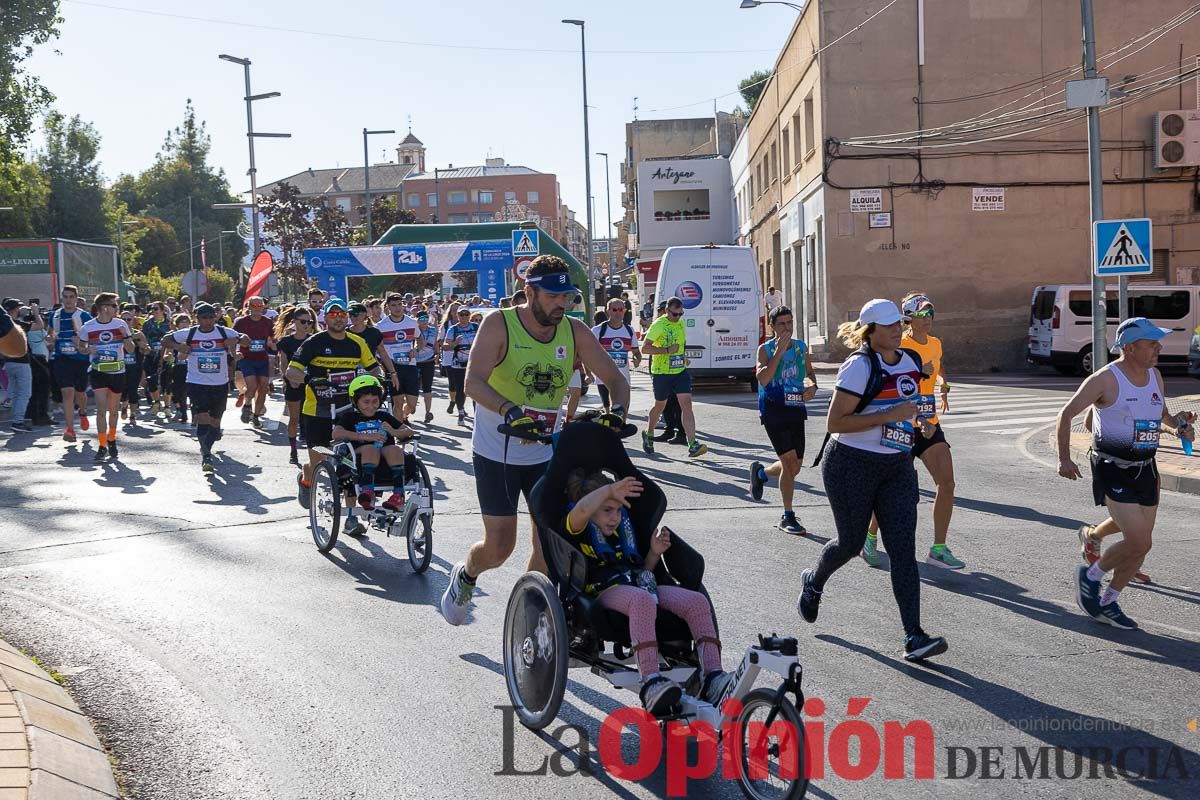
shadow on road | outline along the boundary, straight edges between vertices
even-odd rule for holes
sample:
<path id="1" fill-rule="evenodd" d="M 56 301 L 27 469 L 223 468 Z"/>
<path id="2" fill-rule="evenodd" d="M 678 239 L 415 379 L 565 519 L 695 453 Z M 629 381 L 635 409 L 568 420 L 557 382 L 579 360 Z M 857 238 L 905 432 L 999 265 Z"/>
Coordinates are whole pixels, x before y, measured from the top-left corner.
<path id="1" fill-rule="evenodd" d="M 195 505 L 207 505 L 223 507 L 240 507 L 250 514 L 264 515 L 270 512 L 267 506 L 293 502 L 295 498 L 291 495 L 269 499 L 256 488 L 253 477 L 262 473 L 262 468 L 258 466 L 251 466 L 230 458 L 227 452 L 219 452 L 214 454 L 215 471 L 206 476 L 208 485 L 217 496 L 214 500 L 194 500 Z M 200 475 L 199 453 L 197 451 L 196 472 Z"/>
<path id="2" fill-rule="evenodd" d="M 1158 769 L 1164 771 L 1171 748 L 1179 748 L 1188 774 L 1200 768 L 1200 755 L 1146 731 L 1128 727 L 1113 720 L 1075 712 L 1036 699 L 1018 690 L 982 679 L 957 668 L 938 663 L 926 662 L 920 667 L 910 665 L 833 635 L 819 633 L 816 638 L 869 658 L 930 687 L 943 690 L 982 709 L 1002 721 L 1010 719 L 1015 709 L 1020 709 L 1020 722 L 1029 722 L 1020 731 L 1053 747 L 1081 753 L 1087 760 L 1096 762 L 1096 749 L 1144 748 L 1143 753 L 1157 752 Z M 1148 776 L 1133 784 L 1138 790 L 1173 798 L 1195 795 L 1180 792 L 1194 792 L 1194 785 L 1182 778 L 1178 781 Z M 1144 760 L 1132 759 L 1130 769 L 1145 765 L 1149 756 L 1141 756 Z M 1109 732 L 1107 743 L 1104 739 L 1105 732 Z"/>

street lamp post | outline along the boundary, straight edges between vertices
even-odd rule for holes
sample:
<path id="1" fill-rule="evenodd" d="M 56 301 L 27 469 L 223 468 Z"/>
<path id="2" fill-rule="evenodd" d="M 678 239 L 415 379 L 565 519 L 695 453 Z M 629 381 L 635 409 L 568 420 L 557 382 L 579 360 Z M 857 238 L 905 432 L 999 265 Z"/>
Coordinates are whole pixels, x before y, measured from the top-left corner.
<path id="1" fill-rule="evenodd" d="M 576 25 L 580 28 L 581 40 L 582 82 L 584 130 L 585 170 L 585 202 L 592 197 L 590 166 L 590 150 L 587 95 L 586 54 L 585 20 L 563 19 L 564 24 Z M 595 275 L 594 260 L 592 254 L 592 243 L 593 221 L 591 203 L 587 201 L 587 231 L 586 254 L 589 280 L 594 286 Z"/>
<path id="2" fill-rule="evenodd" d="M 604 157 L 605 161 L 606 198 L 607 210 L 607 220 L 608 226 L 606 230 L 606 239 L 608 243 L 607 261 L 609 268 L 609 273 L 610 277 L 616 273 L 613 251 L 612 230 L 611 199 L 609 158 L 607 153 L 599 152 L 596 154 Z"/>
<path id="3" fill-rule="evenodd" d="M 368 136 L 379 134 L 395 134 L 395 130 L 369 130 L 364 127 L 362 131 L 363 139 L 364 163 L 364 188 L 366 204 L 365 208 L 367 235 L 367 245 L 374 244 L 372 221 L 372 202 L 369 179 Z M 403 195 L 401 195 L 401 204 L 403 201 Z"/>
<path id="4" fill-rule="evenodd" d="M 743 0 L 740 4 L 739 8 L 744 9 L 751 9 L 766 4 L 778 4 L 787 6 L 799 12 L 804 12 L 804 5 L 790 2 L 786 2 L 783 0 Z"/>
<path id="5" fill-rule="evenodd" d="M 249 150 L 249 168 L 248 173 L 251 185 L 251 197 L 253 245 L 256 254 L 261 248 L 261 241 L 258 212 L 257 184 L 254 145 L 254 139 L 258 137 L 267 138 L 290 138 L 291 133 L 269 133 L 255 132 L 253 128 L 252 103 L 257 100 L 268 99 L 281 96 L 280 92 L 272 92 L 256 95 L 251 95 L 250 69 L 251 61 L 247 58 L 241 58 L 226 54 L 219 54 L 220 59 L 243 66 L 244 73 L 246 113 L 247 117 L 247 135 Z"/>
<path id="6" fill-rule="evenodd" d="M 118 237 L 118 294 L 120 291 L 120 284 L 124 282 L 125 274 L 125 265 L 123 249 L 123 225 L 136 224 L 137 220 L 126 220 L 121 217 L 118 221 L 117 231 Z M 7 208 L 0 208 L 0 210 L 12 210 Z"/>

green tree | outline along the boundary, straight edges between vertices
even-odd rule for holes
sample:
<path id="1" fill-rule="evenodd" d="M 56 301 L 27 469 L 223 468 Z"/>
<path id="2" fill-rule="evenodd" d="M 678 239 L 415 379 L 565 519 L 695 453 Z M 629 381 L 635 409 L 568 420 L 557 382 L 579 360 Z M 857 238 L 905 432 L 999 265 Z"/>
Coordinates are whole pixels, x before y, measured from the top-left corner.
<path id="1" fill-rule="evenodd" d="M 0 238 L 26 238 L 39 236 L 38 224 L 44 218 L 49 190 L 44 177 L 37 165 L 17 158 L 7 159 L 0 157 L 0 206 L 12 207 L 12 211 L 0 212 Z"/>
<path id="2" fill-rule="evenodd" d="M 771 74 L 769 71 L 756 70 L 748 77 L 739 82 L 738 87 L 750 113 L 752 113 Z"/>
<path id="3" fill-rule="evenodd" d="M 202 239 L 216 243 L 221 230 L 235 229 L 243 214 L 237 209 L 215 210 L 212 204 L 237 202 L 238 198 L 233 195 L 223 170 L 213 169 L 208 163 L 211 145 L 204 121 L 198 120 L 191 99 L 187 99 L 182 123 L 167 134 L 162 149 L 151 166 L 138 176 L 122 175 L 113 183 L 112 192 L 136 214 L 156 217 L 168 223 L 186 245 L 190 197 L 194 253 L 189 254 L 186 246 L 178 258 L 170 264 L 159 265 L 169 272 L 187 269 L 190 264 L 200 267 L 199 245 Z M 249 250 L 240 238 L 225 237 L 225 260 L 227 272 L 236 276 L 238 266 Z"/>
<path id="4" fill-rule="evenodd" d="M 282 254 L 282 261 L 274 268 L 281 278 L 298 282 L 305 281 L 305 269 L 302 252 L 312 238 L 310 231 L 312 207 L 308 201 L 301 197 L 297 188 L 285 181 L 278 183 L 272 193 L 259 201 L 259 210 L 263 217 L 262 236 L 264 244 L 278 248 Z"/>
<path id="5" fill-rule="evenodd" d="M 58 35 L 59 13 L 59 0 L 20 0 L 0 4 L 0 162 L 10 163 L 28 140 L 36 116 L 44 110 L 53 99 L 53 95 L 41 83 L 37 76 L 28 74 L 24 68 L 24 63 L 32 54 L 35 48 Z"/>
<path id="6" fill-rule="evenodd" d="M 323 197 L 311 206 L 311 223 L 310 233 L 305 243 L 305 247 L 345 246 L 352 243 L 351 238 L 352 230 L 344 212 L 335 204 L 328 203 L 327 198 Z"/>
<path id="7" fill-rule="evenodd" d="M 397 198 L 380 196 L 373 199 L 372 206 L 372 228 L 377 238 L 390 229 L 393 225 L 402 224 L 416 224 L 421 222 L 410 209 L 401 208 Z M 357 245 L 374 244 L 366 241 L 366 230 L 365 225 L 354 228 L 351 243 Z M 365 223 L 365 204 L 356 206 L 356 212 Z"/>
<path id="8" fill-rule="evenodd" d="M 104 212 L 105 192 L 97 159 L 100 140 L 94 128 L 77 115 L 68 119 L 56 110 L 47 115 L 44 122 L 45 149 L 37 155 L 38 164 L 45 177 L 49 191 L 44 218 L 40 226 L 40 235 L 107 243 L 115 235 Z"/>
<path id="9" fill-rule="evenodd" d="M 166 276 L 179 276 L 187 269 L 186 248 L 181 247 L 174 227 L 164 220 L 149 215 L 138 217 L 136 225 L 127 226 L 127 232 L 131 229 L 135 229 L 139 232 L 138 243 L 140 254 L 135 272 L 149 274 L 150 270 L 156 270 Z"/>

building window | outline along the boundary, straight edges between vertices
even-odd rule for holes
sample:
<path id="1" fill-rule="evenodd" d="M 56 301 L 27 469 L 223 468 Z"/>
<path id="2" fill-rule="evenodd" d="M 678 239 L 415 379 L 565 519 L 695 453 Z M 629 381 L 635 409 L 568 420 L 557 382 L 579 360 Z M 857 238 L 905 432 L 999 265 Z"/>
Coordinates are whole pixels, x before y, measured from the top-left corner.
<path id="1" fill-rule="evenodd" d="M 463 205 L 467 203 L 467 192 L 464 190 L 455 190 L 448 192 L 448 201 L 449 205 Z"/>
<path id="2" fill-rule="evenodd" d="M 793 151 L 797 165 L 801 162 L 802 156 L 805 152 L 803 138 L 802 118 L 800 112 L 793 115 L 791 123 L 793 139 Z"/>
<path id="3" fill-rule="evenodd" d="M 472 221 L 478 223 L 490 222 L 494 221 L 493 214 L 489 212 L 477 212 L 472 215 Z"/>
<path id="4" fill-rule="evenodd" d="M 790 148 L 790 131 L 786 126 L 782 132 L 781 144 L 782 156 L 782 170 L 785 177 L 789 174 L 791 169 Z"/>
<path id="5" fill-rule="evenodd" d="M 436 208 L 438 205 L 438 197 L 436 193 L 427 193 L 426 195 L 427 205 L 432 208 Z"/>
<path id="6" fill-rule="evenodd" d="M 804 118 L 804 127 L 806 147 L 805 154 L 806 158 L 815 152 L 815 117 L 813 95 L 810 93 L 805 99 L 803 104 Z"/>
<path id="7" fill-rule="evenodd" d="M 771 183 L 775 183 L 778 179 L 779 169 L 778 150 L 778 146 L 776 142 L 772 142 L 768 158 L 768 166 Z"/>
<path id="8" fill-rule="evenodd" d="M 691 189 L 685 190 L 654 191 L 654 218 L 656 222 L 679 222 L 704 221 L 710 218 L 708 190 Z"/>
<path id="9" fill-rule="evenodd" d="M 540 203 L 540 197 L 538 191 L 526 191 L 526 203 L 529 205 L 534 205 Z"/>
<path id="10" fill-rule="evenodd" d="M 469 214 L 449 214 L 449 224 L 466 224 L 469 220 Z"/>
<path id="11" fill-rule="evenodd" d="M 478 201 L 480 204 L 489 205 L 494 202 L 493 191 L 489 190 L 479 190 Z"/>
<path id="12" fill-rule="evenodd" d="M 504 191 L 504 199 L 507 203 L 507 201 L 516 201 L 517 196 L 515 191 Z"/>
<path id="13" fill-rule="evenodd" d="M 421 204 L 421 197 L 419 193 L 409 193 L 407 197 L 408 201 L 408 208 L 419 208 Z"/>

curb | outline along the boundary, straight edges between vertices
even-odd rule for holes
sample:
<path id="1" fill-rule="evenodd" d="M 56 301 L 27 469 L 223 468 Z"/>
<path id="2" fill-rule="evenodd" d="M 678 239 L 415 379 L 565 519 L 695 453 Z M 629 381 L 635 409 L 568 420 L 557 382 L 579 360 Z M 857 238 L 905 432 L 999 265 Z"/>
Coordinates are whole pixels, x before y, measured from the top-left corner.
<path id="1" fill-rule="evenodd" d="M 102 800 L 121 797 L 107 756 L 90 723 L 66 690 L 36 664 L 0 639 L 0 800 Z"/>
<path id="2" fill-rule="evenodd" d="M 1170 465 L 1158 464 L 1161 489 L 1171 491 L 1195 495 L 1200 495 L 1200 476 L 1183 475 L 1176 473 Z M 1088 457 L 1089 446 L 1081 446 L 1074 432 L 1071 439 L 1071 451 L 1072 457 L 1077 463 L 1086 465 Z M 1050 445 L 1057 446 L 1053 430 L 1050 431 Z M 1085 438 L 1085 444 L 1090 445 Z"/>

